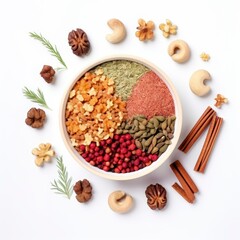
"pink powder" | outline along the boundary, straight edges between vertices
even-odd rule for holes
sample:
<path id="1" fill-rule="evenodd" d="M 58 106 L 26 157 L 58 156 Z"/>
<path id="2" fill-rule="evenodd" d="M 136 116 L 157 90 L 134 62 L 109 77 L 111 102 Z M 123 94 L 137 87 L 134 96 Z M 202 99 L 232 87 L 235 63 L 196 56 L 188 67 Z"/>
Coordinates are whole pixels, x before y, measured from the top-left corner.
<path id="1" fill-rule="evenodd" d="M 153 71 L 149 71 L 142 76 L 136 84 L 133 89 L 131 95 L 127 101 L 127 106 L 128 118 L 132 118 L 133 116 L 140 115 L 145 115 L 148 119 L 156 115 L 167 116 L 171 116 L 175 114 L 175 108 L 173 99 L 171 94 L 167 86 L 160 77 L 156 75 Z"/>

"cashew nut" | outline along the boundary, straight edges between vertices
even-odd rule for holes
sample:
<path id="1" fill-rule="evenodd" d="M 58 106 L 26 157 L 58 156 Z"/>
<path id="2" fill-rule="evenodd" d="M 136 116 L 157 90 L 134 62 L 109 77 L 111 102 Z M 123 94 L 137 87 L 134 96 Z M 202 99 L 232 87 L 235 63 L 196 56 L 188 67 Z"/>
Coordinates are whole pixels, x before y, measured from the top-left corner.
<path id="1" fill-rule="evenodd" d="M 120 191 L 115 191 L 110 194 L 108 200 L 109 207 L 115 212 L 119 213 L 123 213 L 127 212 L 131 209 L 133 205 L 133 201 L 132 197 L 128 194 L 124 192 L 119 190 Z"/>
<path id="2" fill-rule="evenodd" d="M 108 26 L 114 31 L 110 34 L 106 35 L 106 39 L 111 43 L 118 43 L 122 41 L 125 38 L 126 34 L 126 30 L 124 25 L 120 20 L 116 19 L 111 19 L 107 22 Z"/>
<path id="3" fill-rule="evenodd" d="M 185 41 L 181 40 L 176 40 L 172 42 L 171 42 L 168 48 L 168 54 L 171 56 L 173 60 L 179 63 L 183 63 L 190 59 L 190 49 L 188 45 Z"/>
<path id="4" fill-rule="evenodd" d="M 192 75 L 190 79 L 189 84 L 191 91 L 198 96 L 203 96 L 205 95 L 211 90 L 209 86 L 205 85 L 205 80 L 211 80 L 211 77 L 208 71 L 200 69 L 200 70 L 195 71 Z"/>

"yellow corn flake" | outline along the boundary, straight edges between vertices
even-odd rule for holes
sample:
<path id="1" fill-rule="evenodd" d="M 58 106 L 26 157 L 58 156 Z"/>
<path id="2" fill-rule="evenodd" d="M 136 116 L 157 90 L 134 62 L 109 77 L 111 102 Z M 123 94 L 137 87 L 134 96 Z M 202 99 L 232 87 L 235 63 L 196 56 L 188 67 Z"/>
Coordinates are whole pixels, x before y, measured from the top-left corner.
<path id="1" fill-rule="evenodd" d="M 77 91 L 73 90 L 71 91 L 70 92 L 69 97 L 72 98 L 75 96 L 76 92 Z"/>
<path id="2" fill-rule="evenodd" d="M 85 139 L 83 143 L 85 145 L 90 145 L 90 144 L 93 140 L 92 136 L 88 133 L 84 134 Z"/>
<path id="3" fill-rule="evenodd" d="M 103 128 L 100 128 L 99 126 L 98 131 L 98 135 L 101 135 L 103 132 Z"/>
<path id="4" fill-rule="evenodd" d="M 83 109 L 87 111 L 88 112 L 92 112 L 93 110 L 93 106 L 87 103 L 84 103 L 83 105 Z"/>
<path id="5" fill-rule="evenodd" d="M 114 90 L 113 86 L 109 86 L 111 87 L 108 87 L 107 92 L 107 94 L 111 95 L 114 91 Z"/>
<path id="6" fill-rule="evenodd" d="M 107 102 L 107 109 L 111 108 L 113 106 L 113 102 L 112 101 L 108 99 Z"/>
<path id="7" fill-rule="evenodd" d="M 83 96 L 79 93 L 77 94 L 77 98 L 80 102 L 84 101 L 84 100 Z"/>
<path id="8" fill-rule="evenodd" d="M 88 94 L 91 96 L 96 96 L 96 91 L 93 87 L 89 90 Z"/>
<path id="9" fill-rule="evenodd" d="M 109 78 L 108 81 L 108 86 L 110 86 L 114 85 L 114 80 L 111 78 Z"/>
<path id="10" fill-rule="evenodd" d="M 96 70 L 95 73 L 97 75 L 102 75 L 103 73 L 103 69 L 100 68 Z"/>
<path id="11" fill-rule="evenodd" d="M 82 124 L 81 125 L 80 123 L 79 128 L 81 131 L 85 131 L 87 128 L 87 126 Z"/>
<path id="12" fill-rule="evenodd" d="M 106 78 L 103 74 L 100 79 L 100 81 L 104 81 Z"/>

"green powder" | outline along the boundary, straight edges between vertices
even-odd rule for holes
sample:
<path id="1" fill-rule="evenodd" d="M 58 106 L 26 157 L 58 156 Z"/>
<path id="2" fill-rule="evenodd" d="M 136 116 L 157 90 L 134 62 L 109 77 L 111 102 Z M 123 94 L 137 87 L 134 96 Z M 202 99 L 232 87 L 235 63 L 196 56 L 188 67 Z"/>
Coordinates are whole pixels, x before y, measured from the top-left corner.
<path id="1" fill-rule="evenodd" d="M 114 80 L 116 88 L 116 93 L 120 96 L 122 100 L 126 101 L 129 97 L 133 88 L 133 87 L 141 76 L 148 71 L 150 70 L 145 66 L 136 62 L 127 60 L 113 60 L 115 61 L 110 61 L 99 65 L 95 68 L 99 69 L 99 68 L 103 69 L 104 73 L 107 77 L 111 78 Z"/>

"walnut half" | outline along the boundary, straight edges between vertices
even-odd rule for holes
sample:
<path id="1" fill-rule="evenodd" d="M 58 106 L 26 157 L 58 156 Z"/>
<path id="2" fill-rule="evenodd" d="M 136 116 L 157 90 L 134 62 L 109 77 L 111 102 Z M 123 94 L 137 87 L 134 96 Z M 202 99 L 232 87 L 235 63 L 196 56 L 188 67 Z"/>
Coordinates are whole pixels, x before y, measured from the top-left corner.
<path id="1" fill-rule="evenodd" d="M 76 194 L 76 198 L 80 203 L 84 203 L 90 200 L 92 196 L 92 187 L 90 183 L 87 179 L 82 179 L 84 180 L 78 180 L 80 181 L 76 182 L 73 188 L 73 189 Z"/>
<path id="2" fill-rule="evenodd" d="M 167 193 L 165 188 L 161 185 L 157 183 L 157 184 L 154 185 L 152 184 L 147 187 L 145 191 L 145 194 L 147 198 L 147 203 L 149 207 L 153 210 L 159 209 L 160 210 L 164 208 L 167 202 L 167 196 L 166 198 Z"/>

